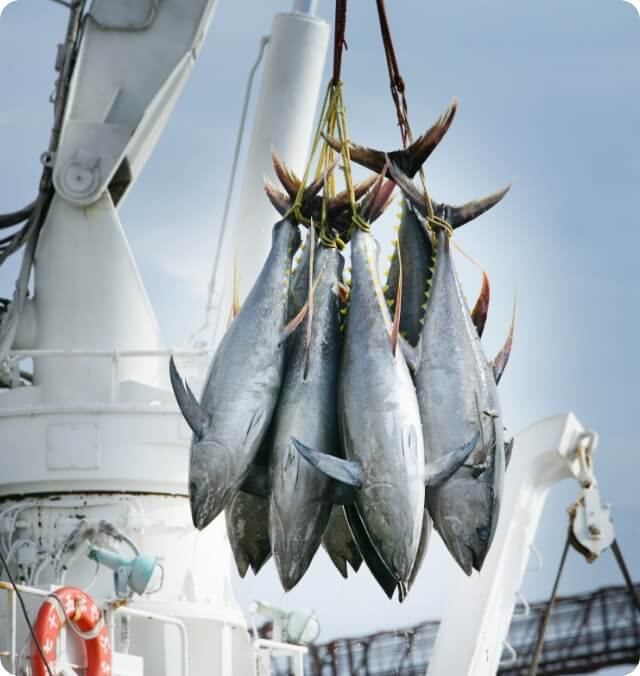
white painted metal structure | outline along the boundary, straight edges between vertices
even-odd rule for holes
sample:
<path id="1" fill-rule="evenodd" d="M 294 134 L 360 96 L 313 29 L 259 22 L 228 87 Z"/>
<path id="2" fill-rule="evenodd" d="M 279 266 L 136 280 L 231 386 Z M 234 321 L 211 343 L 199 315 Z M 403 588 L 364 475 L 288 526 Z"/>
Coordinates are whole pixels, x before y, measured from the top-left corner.
<path id="1" fill-rule="evenodd" d="M 32 387 L 16 387 L 0 396 L 0 436 L 3 445 L 0 484 L 0 543 L 17 578 L 26 582 L 33 610 L 53 584 L 85 587 L 107 611 L 117 654 L 112 674 L 246 675 L 255 673 L 246 620 L 235 603 L 229 580 L 230 553 L 222 518 L 200 533 L 192 527 L 188 501 L 187 476 L 190 435 L 168 385 L 168 356 L 172 352 L 192 383 L 202 376 L 211 356 L 207 350 L 170 350 L 165 346 L 115 208 L 141 172 L 191 71 L 210 22 L 217 0 L 93 0 L 85 21 L 58 152 L 51 158 L 56 193 L 44 224 L 35 259 L 35 293 L 21 319 L 9 361 L 15 371 L 23 360 L 33 359 L 34 382 Z M 270 223 L 274 219 L 254 172 L 268 166 L 271 144 L 294 166 L 300 166 L 308 146 L 328 40 L 328 24 L 304 13 L 310 3 L 296 3 L 296 13 L 277 15 L 248 164 L 242 201 Z M 111 571 L 96 569 L 86 556 L 88 540 L 128 552 L 139 550 L 160 558 L 165 572 L 161 589 L 116 609 Z M 0 599 L 0 648 L 5 667 L 16 673 L 16 653 L 29 646 L 24 625 L 15 621 L 15 598 L 4 588 L 9 604 Z M 246 281 L 253 277 L 255 263 L 267 253 L 269 241 L 252 236 L 253 220 L 242 232 L 251 235 L 253 258 L 242 271 Z M 72 650 L 58 661 L 59 668 L 78 658 Z"/>
<path id="2" fill-rule="evenodd" d="M 508 470 L 499 523 L 490 552 L 480 573 L 467 577 L 461 571 L 440 626 L 427 675 L 464 674 L 470 676 L 487 676 L 495 674 L 506 648 L 505 641 L 547 494 L 553 485 L 566 478 L 581 479 L 583 469 L 578 452 L 585 437 L 584 429 L 575 416 L 569 413 L 540 421 L 517 435 Z M 605 507 L 601 539 L 609 544 L 613 538 L 613 530 L 608 518 L 608 507 Z"/>
<path id="3" fill-rule="evenodd" d="M 278 216 L 271 204 L 263 196 L 264 176 L 275 179 L 271 158 L 272 148 L 301 176 L 307 157 L 321 83 L 329 36 L 329 27 L 326 22 L 304 11 L 288 14 L 277 14 L 274 18 L 264 71 L 262 88 L 258 99 L 254 124 L 248 147 L 246 167 L 237 201 L 237 213 L 226 250 L 228 260 L 235 256 L 238 264 L 240 299 L 244 298 L 263 264 L 265 252 L 270 248 L 272 226 Z M 232 277 L 230 269 L 215 271 L 225 279 L 219 286 L 222 290 L 218 303 L 216 335 L 221 338 L 230 309 Z M 299 1 L 295 3 L 302 11 L 314 3 Z"/>

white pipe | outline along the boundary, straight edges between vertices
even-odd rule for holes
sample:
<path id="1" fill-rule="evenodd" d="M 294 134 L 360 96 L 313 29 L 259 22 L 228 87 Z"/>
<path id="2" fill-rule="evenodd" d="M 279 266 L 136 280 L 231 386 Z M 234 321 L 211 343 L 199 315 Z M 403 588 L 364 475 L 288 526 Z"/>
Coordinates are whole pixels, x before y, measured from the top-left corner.
<path id="1" fill-rule="evenodd" d="M 113 614 L 124 614 L 129 616 L 158 621 L 178 627 L 181 635 L 182 651 L 181 671 L 184 676 L 188 676 L 189 672 L 188 665 L 188 635 L 186 625 L 179 619 L 149 611 L 144 611 L 122 606 L 115 610 Z"/>
<path id="2" fill-rule="evenodd" d="M 11 671 L 15 673 L 16 667 L 17 639 L 17 624 L 16 620 L 17 602 L 17 597 L 15 591 L 11 589 L 8 593 L 11 620 L 10 621 L 10 663 Z"/>
<path id="3" fill-rule="evenodd" d="M 584 430 L 574 415 L 570 413 L 538 422 L 517 435 L 509 467 L 506 472 L 505 487 L 499 523 L 492 546 L 481 573 L 466 577 L 461 570 L 441 623 L 428 669 L 428 676 L 439 676 L 443 674 L 464 674 L 468 676 L 494 676 L 498 669 L 519 589 L 526 571 L 528 558 L 549 489 L 563 479 L 577 476 L 579 464 L 575 457 L 576 442 Z"/>
<path id="4" fill-rule="evenodd" d="M 304 169 L 318 101 L 329 36 L 329 25 L 324 20 L 306 13 L 296 12 L 276 15 L 273 22 L 260 93 L 251 137 L 248 148 L 244 176 L 238 196 L 236 217 L 229 243 L 225 243 L 226 260 L 215 273 L 220 281 L 215 287 L 223 290 L 221 296 L 217 299 L 216 330 L 213 337 L 219 337 L 225 328 L 231 300 L 233 256 L 237 256 L 241 300 L 245 297 L 263 264 L 271 242 L 271 232 L 278 215 L 264 194 L 263 181 L 265 176 L 274 178 L 271 159 L 272 148 L 299 175 Z"/>
<path id="5" fill-rule="evenodd" d="M 13 363 L 32 358 L 60 357 L 67 358 L 82 357 L 113 358 L 116 354 L 118 358 L 137 357 L 159 357 L 178 356 L 183 357 L 202 356 L 212 353 L 212 348 L 204 348 L 182 349 L 141 349 L 119 350 L 92 350 L 70 349 L 42 349 L 14 350 L 9 354 L 8 362 Z"/>
<path id="6" fill-rule="evenodd" d="M 318 0 L 294 0 L 292 11 L 297 12 L 306 13 L 312 15 L 316 15 L 317 11 Z"/>

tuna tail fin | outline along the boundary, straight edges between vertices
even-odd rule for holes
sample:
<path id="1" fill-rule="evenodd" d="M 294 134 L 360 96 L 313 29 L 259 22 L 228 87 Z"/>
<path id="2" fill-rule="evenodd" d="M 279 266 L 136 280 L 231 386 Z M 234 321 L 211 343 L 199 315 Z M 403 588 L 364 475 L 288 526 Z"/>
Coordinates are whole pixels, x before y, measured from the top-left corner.
<path id="1" fill-rule="evenodd" d="M 515 438 L 513 436 L 510 441 L 505 445 L 505 469 L 508 468 L 511 458 L 514 445 Z"/>
<path id="2" fill-rule="evenodd" d="M 514 298 L 512 320 L 510 329 L 504 344 L 502 348 L 494 360 L 492 366 L 494 377 L 496 384 L 499 384 L 510 357 L 512 346 L 515 326 L 516 306 L 516 300 Z"/>
<path id="3" fill-rule="evenodd" d="M 344 190 L 332 198 L 328 199 L 327 206 L 327 217 L 335 217 L 350 207 L 350 195 L 348 190 Z M 366 179 L 357 183 L 353 187 L 355 200 L 358 200 L 364 196 L 378 180 L 378 176 L 374 174 Z"/>
<path id="4" fill-rule="evenodd" d="M 361 464 L 357 462 L 344 459 L 316 451 L 306 446 L 292 436 L 291 441 L 296 449 L 304 459 L 316 469 L 332 479 L 356 488 L 362 487 L 364 480 L 363 472 Z"/>
<path id="5" fill-rule="evenodd" d="M 266 194 L 280 215 L 284 215 L 294 201 L 296 197 L 302 181 L 280 160 L 273 150 L 272 155 L 274 170 L 286 192 L 282 193 L 268 178 L 264 179 Z M 336 160 L 305 189 L 302 199 L 303 209 L 306 215 L 321 218 L 322 198 L 317 195 L 336 166 L 338 161 Z M 350 193 L 346 190 L 328 199 L 326 207 L 328 217 L 333 218 L 339 215 L 350 206 Z M 371 187 L 378 178 L 374 175 L 353 185 L 355 199 L 359 200 Z"/>
<path id="6" fill-rule="evenodd" d="M 282 216 L 286 213 L 289 207 L 289 200 L 288 196 L 278 190 L 274 184 L 266 178 L 264 180 L 264 188 L 267 196 L 278 213 Z"/>
<path id="7" fill-rule="evenodd" d="M 459 206 L 453 206 L 442 203 L 432 202 L 433 209 L 436 214 L 441 214 L 451 225 L 454 229 L 463 225 L 475 219 L 490 209 L 501 201 L 510 190 L 512 184 L 508 183 L 505 187 L 490 195 L 484 198 L 474 200 Z"/>
<path id="8" fill-rule="evenodd" d="M 433 213 L 443 218 L 455 229 L 475 219 L 500 202 L 511 188 L 510 183 L 502 189 L 484 198 L 472 201 L 459 206 L 454 206 L 432 200 Z M 397 166 L 390 164 L 389 172 L 394 182 L 400 187 L 408 201 L 414 206 L 417 211 L 423 218 L 427 218 L 427 213 L 424 196 L 406 174 Z"/>
<path id="9" fill-rule="evenodd" d="M 272 160 L 275 173 L 288 195 L 290 199 L 295 199 L 301 185 L 301 181 L 292 170 L 288 168 L 272 148 Z M 316 179 L 305 188 L 302 200 L 303 204 L 308 202 L 312 198 L 317 195 L 324 185 L 325 178 L 325 174 L 320 174 Z M 327 169 L 325 173 L 330 174 L 338 163 L 336 159 Z"/>
<path id="10" fill-rule="evenodd" d="M 202 438 L 204 430 L 208 417 L 202 408 L 186 382 L 180 376 L 175 365 L 173 356 L 171 356 L 169 366 L 171 384 L 179 407 L 183 416 L 197 438 Z"/>
<path id="11" fill-rule="evenodd" d="M 377 150 L 350 143 L 349 148 L 350 159 L 359 164 L 378 173 L 382 172 L 385 162 L 386 156 L 405 173 L 413 177 L 435 149 L 448 130 L 455 116 L 458 102 L 454 99 L 446 112 L 442 114 L 435 124 L 407 148 L 387 153 Z M 339 140 L 323 134 L 326 142 L 337 152 L 341 152 L 341 144 Z"/>
<path id="12" fill-rule="evenodd" d="M 483 271 L 482 285 L 480 293 L 471 313 L 471 317 L 478 333 L 479 338 L 481 338 L 483 333 L 487 318 L 490 298 L 490 286 L 487 274 Z"/>
<path id="13" fill-rule="evenodd" d="M 480 437 L 480 433 L 477 431 L 469 442 L 444 456 L 429 463 L 425 469 L 425 486 L 432 489 L 437 488 L 441 485 L 455 473 L 464 463 L 469 456 L 474 450 Z"/>
<path id="14" fill-rule="evenodd" d="M 393 190 L 395 189 L 395 185 L 393 181 L 385 180 L 385 175 L 387 166 L 385 165 L 369 191 L 360 202 L 359 209 L 360 216 L 368 223 L 372 223 L 377 220 L 391 202 Z"/>

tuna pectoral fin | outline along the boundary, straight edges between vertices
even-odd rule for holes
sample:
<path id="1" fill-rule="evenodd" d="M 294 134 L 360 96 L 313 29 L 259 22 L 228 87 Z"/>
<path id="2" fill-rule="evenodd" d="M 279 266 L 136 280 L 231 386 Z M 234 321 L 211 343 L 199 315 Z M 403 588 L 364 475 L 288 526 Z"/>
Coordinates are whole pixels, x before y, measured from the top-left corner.
<path id="1" fill-rule="evenodd" d="M 314 468 L 337 481 L 359 489 L 363 483 L 363 472 L 360 463 L 340 458 L 316 451 L 306 446 L 292 436 L 291 440 L 297 450 L 304 459 L 311 464 Z"/>
<path id="2" fill-rule="evenodd" d="M 179 407 L 186 421 L 198 439 L 202 437 L 203 432 L 207 418 L 206 414 L 198 402 L 194 394 L 178 373 L 173 357 L 171 356 L 169 365 L 170 369 L 170 378 L 172 387 Z"/>
<path id="3" fill-rule="evenodd" d="M 483 271 L 482 287 L 477 300 L 471 313 L 471 317 L 477 331 L 479 337 L 481 338 L 483 333 L 487 318 L 490 298 L 490 288 L 488 276 Z"/>
<path id="4" fill-rule="evenodd" d="M 512 438 L 505 446 L 505 469 L 508 468 L 512 454 L 513 449 L 514 445 L 514 438 Z"/>
<path id="5" fill-rule="evenodd" d="M 508 335 L 502 348 L 494 360 L 492 365 L 494 378 L 497 385 L 500 381 L 509 360 L 512 346 L 515 325 L 516 305 L 515 299 L 514 302 L 511 326 Z"/>
<path id="6" fill-rule="evenodd" d="M 361 555 L 370 571 L 385 593 L 391 599 L 397 586 L 397 581 L 386 566 L 375 549 L 370 539 L 365 526 L 355 506 L 344 507 L 349 527 L 354 537 Z"/>
<path id="7" fill-rule="evenodd" d="M 248 474 L 240 488 L 241 491 L 250 495 L 262 498 L 268 498 L 270 494 L 270 485 L 268 468 L 265 466 L 259 466 L 254 464 L 251 467 Z"/>
<path id="8" fill-rule="evenodd" d="M 288 338 L 300 325 L 306 316 L 309 309 L 309 305 L 307 301 L 298 313 L 284 328 L 280 335 L 279 345 L 282 345 Z"/>
<path id="9" fill-rule="evenodd" d="M 315 280 L 310 286 L 308 299 L 298 313 L 284 328 L 280 335 L 279 346 L 283 344 L 293 332 L 297 329 L 313 307 L 313 296 L 322 273 L 319 273 Z M 313 269 L 313 264 L 310 265 L 310 277 Z M 312 318 L 310 315 L 309 326 Z"/>
<path id="10" fill-rule="evenodd" d="M 456 471 L 463 465 L 465 461 L 474 450 L 480 437 L 480 433 L 476 432 L 471 440 L 466 444 L 458 448 L 444 456 L 428 464 L 425 470 L 425 486 L 428 488 L 437 488 L 441 485 Z"/>

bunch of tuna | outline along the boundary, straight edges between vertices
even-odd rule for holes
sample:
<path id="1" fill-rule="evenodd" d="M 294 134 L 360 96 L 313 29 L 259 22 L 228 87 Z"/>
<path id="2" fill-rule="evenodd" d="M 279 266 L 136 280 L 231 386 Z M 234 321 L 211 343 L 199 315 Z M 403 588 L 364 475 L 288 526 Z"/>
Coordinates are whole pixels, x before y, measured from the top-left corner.
<path id="1" fill-rule="evenodd" d="M 299 191 L 299 181 L 274 157 L 274 168 L 287 194 L 267 184 L 268 197 L 284 217 L 274 225 L 271 249 L 260 275 L 218 346 L 199 402 L 170 362 L 171 380 L 179 406 L 192 430 L 189 487 L 194 525 L 201 530 L 225 509 L 228 535 L 242 577 L 250 567 L 257 573 L 272 552 L 283 587 L 288 591 L 302 578 L 321 543 L 345 578 L 348 563 L 357 571 L 363 559 L 387 595 L 404 599 L 426 555 L 432 520 L 454 558 L 468 575 L 483 564 L 497 524 L 504 471 L 510 449 L 505 443 L 496 387 L 508 359 L 513 329 L 493 365 L 485 359 L 480 340 L 488 309 L 489 287 L 485 276 L 479 300 L 470 313 L 457 280 L 450 253 L 450 232 L 497 204 L 508 189 L 459 207 L 433 202 L 429 218 L 426 198 L 410 180 L 446 133 L 455 114 L 455 104 L 429 130 L 406 150 L 385 153 L 351 144 L 350 157 L 379 175 L 355 187 L 359 217 L 352 219 L 348 193 L 324 200 L 318 195 L 327 177 L 319 177 L 302 195 L 301 212 L 310 223 L 304 244 L 289 208 Z M 387 207 L 396 184 L 405 195 L 387 283 L 379 281 L 378 246 L 369 227 Z M 351 281 L 343 282 L 343 244 L 350 241 Z M 314 226 L 324 210 L 325 225 L 319 233 Z M 327 137 L 326 142 L 339 150 L 340 143 Z"/>

